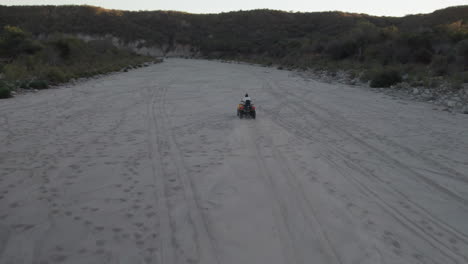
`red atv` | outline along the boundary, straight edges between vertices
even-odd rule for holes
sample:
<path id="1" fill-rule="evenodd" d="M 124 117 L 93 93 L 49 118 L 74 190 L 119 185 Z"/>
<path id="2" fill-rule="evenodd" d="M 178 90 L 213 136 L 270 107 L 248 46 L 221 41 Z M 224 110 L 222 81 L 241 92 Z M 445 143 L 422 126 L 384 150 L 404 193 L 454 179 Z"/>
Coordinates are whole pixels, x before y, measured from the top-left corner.
<path id="1" fill-rule="evenodd" d="M 237 116 L 241 119 L 243 119 L 245 117 L 249 117 L 253 119 L 257 118 L 256 117 L 256 109 L 254 105 L 248 101 L 243 104 L 242 103 L 238 105 L 237 112 Z"/>

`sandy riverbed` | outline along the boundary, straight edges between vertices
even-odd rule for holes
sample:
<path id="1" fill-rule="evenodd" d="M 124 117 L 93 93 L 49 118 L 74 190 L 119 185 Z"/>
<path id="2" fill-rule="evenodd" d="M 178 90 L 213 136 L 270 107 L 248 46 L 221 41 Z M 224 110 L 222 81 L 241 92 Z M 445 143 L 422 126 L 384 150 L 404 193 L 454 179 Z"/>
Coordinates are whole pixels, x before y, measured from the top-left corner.
<path id="1" fill-rule="evenodd" d="M 0 263 L 162 263 L 242 264 L 343 263 L 468 263 L 468 116 L 435 111 L 427 104 L 406 102 L 364 89 L 350 86 L 326 84 L 300 77 L 291 72 L 254 66 L 195 60 L 171 59 L 164 63 L 79 84 L 71 88 L 54 89 L 0 101 Z M 235 114 L 236 105 L 245 92 L 249 92 L 258 108 L 257 120 L 239 120 Z"/>

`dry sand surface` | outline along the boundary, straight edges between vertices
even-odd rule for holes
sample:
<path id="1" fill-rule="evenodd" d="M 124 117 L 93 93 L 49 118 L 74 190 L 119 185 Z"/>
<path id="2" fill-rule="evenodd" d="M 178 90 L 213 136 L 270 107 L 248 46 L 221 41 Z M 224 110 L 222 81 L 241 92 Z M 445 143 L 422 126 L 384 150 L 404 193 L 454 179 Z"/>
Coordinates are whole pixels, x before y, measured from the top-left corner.
<path id="1" fill-rule="evenodd" d="M 82 83 L 70 88 L 53 89 L 0 102 L 0 264 L 86 263 L 231 264 L 357 263 L 361 264 L 468 263 L 468 116 L 432 110 L 431 105 L 402 101 L 362 88 L 321 83 L 286 71 L 247 65 L 195 60 L 171 59 L 163 63 Z M 235 114 L 236 105 L 245 92 L 249 92 L 258 108 L 257 120 L 238 119 Z"/>

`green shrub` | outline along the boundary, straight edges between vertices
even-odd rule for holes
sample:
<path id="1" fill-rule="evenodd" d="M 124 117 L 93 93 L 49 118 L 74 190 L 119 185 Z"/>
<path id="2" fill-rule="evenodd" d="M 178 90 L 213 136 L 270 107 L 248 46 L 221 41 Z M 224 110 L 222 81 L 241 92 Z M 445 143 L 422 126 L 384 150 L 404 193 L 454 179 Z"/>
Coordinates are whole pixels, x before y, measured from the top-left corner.
<path id="1" fill-rule="evenodd" d="M 423 82 L 423 86 L 425 87 L 434 88 L 439 87 L 441 83 L 441 79 L 439 78 L 424 78 Z"/>
<path id="2" fill-rule="evenodd" d="M 358 72 L 355 70 L 351 70 L 346 73 L 348 73 L 348 77 L 351 79 L 354 79 L 358 77 Z"/>
<path id="3" fill-rule="evenodd" d="M 432 62 L 430 67 L 434 76 L 442 76 L 447 74 L 449 70 L 449 61 L 447 57 L 445 56 L 437 55 L 439 56 L 435 56 Z"/>
<path id="4" fill-rule="evenodd" d="M 0 82 L 0 99 L 3 99 L 11 97 L 11 90 L 9 86 L 5 83 L 1 81 Z"/>
<path id="5" fill-rule="evenodd" d="M 413 59 L 416 63 L 429 64 L 431 63 L 432 59 L 432 53 L 429 49 L 425 48 L 420 48 L 413 52 Z"/>
<path id="6" fill-rule="evenodd" d="M 466 72 L 461 72 L 460 75 L 460 77 L 463 83 L 468 83 L 468 71 L 464 71 Z"/>
<path id="7" fill-rule="evenodd" d="M 0 57 L 15 58 L 23 54 L 33 54 L 39 51 L 42 47 L 31 38 L 30 34 L 17 27 L 11 26 L 4 26 L 2 31 L 0 29 Z"/>
<path id="8" fill-rule="evenodd" d="M 394 70 L 387 70 L 389 69 L 375 73 L 375 74 L 371 80 L 370 86 L 373 88 L 388 87 L 389 87 L 402 81 L 402 77 L 400 73 L 398 71 Z"/>
<path id="9" fill-rule="evenodd" d="M 450 80 L 449 79 L 450 88 L 456 90 L 458 90 L 462 88 L 463 86 L 463 82 L 459 79 L 455 78 Z"/>
<path id="10" fill-rule="evenodd" d="M 464 83 L 468 83 L 468 70 L 467 72 L 463 72 L 452 75 L 450 79 L 449 80 L 450 85 L 452 89 L 460 89 L 462 88 Z"/>
<path id="11" fill-rule="evenodd" d="M 465 69 L 468 69 L 468 39 L 461 41 L 456 45 L 456 47 L 460 62 Z"/>
<path id="12" fill-rule="evenodd" d="M 413 78 L 409 80 L 409 85 L 412 87 L 420 87 L 424 85 L 424 81 L 422 80 L 417 79 Z"/>
<path id="13" fill-rule="evenodd" d="M 358 50 L 358 46 L 357 45 L 354 41 L 350 40 L 342 40 L 340 41 L 336 41 L 331 43 L 329 47 L 327 48 L 327 52 L 331 57 L 332 59 L 337 60 L 341 60 L 352 56 L 356 54 Z"/>
<path id="14" fill-rule="evenodd" d="M 367 82 L 372 80 L 376 74 L 376 70 L 375 69 L 373 70 L 368 70 L 361 72 L 360 76 L 359 77 L 360 81 L 363 82 Z"/>
<path id="15" fill-rule="evenodd" d="M 42 89 L 46 89 L 48 88 L 48 84 L 47 81 L 41 80 L 36 80 L 32 81 L 29 85 L 30 88 L 31 86 L 31 88 L 40 90 Z"/>
<path id="16" fill-rule="evenodd" d="M 60 68 L 56 67 L 52 67 L 48 69 L 47 70 L 44 75 L 45 79 L 52 83 L 61 83 L 67 81 L 68 79 L 66 75 Z"/>
<path id="17" fill-rule="evenodd" d="M 11 90 L 7 87 L 0 87 L 0 99 L 3 99 L 11 97 Z"/>
<path id="18" fill-rule="evenodd" d="M 12 81 L 20 80 L 22 79 L 26 79 L 28 76 L 28 71 L 26 67 L 22 65 L 14 63 L 12 64 L 5 65 L 3 71 L 4 71 L 5 79 Z"/>
<path id="19" fill-rule="evenodd" d="M 27 89 L 29 86 L 29 85 L 28 81 L 23 80 L 19 82 L 18 85 L 19 87 L 23 89 Z"/>

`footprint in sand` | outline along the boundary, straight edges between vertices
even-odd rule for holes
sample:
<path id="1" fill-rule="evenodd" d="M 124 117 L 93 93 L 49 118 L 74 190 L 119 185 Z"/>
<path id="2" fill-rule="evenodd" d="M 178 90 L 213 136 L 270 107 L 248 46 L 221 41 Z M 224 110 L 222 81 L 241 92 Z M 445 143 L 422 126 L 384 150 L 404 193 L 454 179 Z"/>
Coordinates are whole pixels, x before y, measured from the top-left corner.
<path id="1" fill-rule="evenodd" d="M 105 240 L 96 240 L 95 244 L 97 244 L 95 245 L 101 247 L 105 246 L 106 242 Z"/>
<path id="2" fill-rule="evenodd" d="M 64 250 L 65 249 L 61 246 L 57 246 L 56 245 L 55 250 L 60 252 Z"/>
<path id="3" fill-rule="evenodd" d="M 35 227 L 35 225 L 23 225 L 23 231 L 27 231 Z"/>
<path id="4" fill-rule="evenodd" d="M 61 210 L 55 209 L 50 212 L 54 215 L 58 215 L 62 212 L 60 211 Z"/>
<path id="5" fill-rule="evenodd" d="M 62 255 L 52 255 L 54 256 L 50 257 L 51 260 L 55 262 L 61 263 L 65 261 L 66 261 L 67 257 L 68 256 Z"/>
<path id="6" fill-rule="evenodd" d="M 103 249 L 99 249 L 95 251 L 95 254 L 100 255 L 101 255 L 105 254 L 105 250 Z"/>
<path id="7" fill-rule="evenodd" d="M 146 251 L 150 253 L 153 253 L 157 251 L 157 249 L 155 248 L 146 248 Z"/>
<path id="8" fill-rule="evenodd" d="M 17 202 L 13 202 L 15 203 L 12 203 L 8 206 L 11 208 L 15 208 L 19 207 L 19 203 Z"/>
<path id="9" fill-rule="evenodd" d="M 141 248 L 142 247 L 144 246 L 145 242 L 141 240 L 137 241 L 136 242 L 137 246 Z"/>
<path id="10" fill-rule="evenodd" d="M 149 218 L 156 216 L 156 213 L 154 212 L 150 212 L 145 215 Z"/>
<path id="11" fill-rule="evenodd" d="M 143 227 L 144 223 L 140 222 L 135 223 L 133 224 L 137 227 L 141 227 L 139 228 Z"/>

